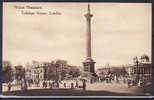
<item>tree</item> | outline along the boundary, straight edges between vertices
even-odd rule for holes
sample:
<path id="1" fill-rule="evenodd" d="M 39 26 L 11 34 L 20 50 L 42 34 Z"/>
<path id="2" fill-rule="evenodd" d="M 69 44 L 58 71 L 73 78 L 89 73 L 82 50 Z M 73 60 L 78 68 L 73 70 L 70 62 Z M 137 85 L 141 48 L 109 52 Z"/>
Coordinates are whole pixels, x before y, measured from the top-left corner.
<path id="1" fill-rule="evenodd" d="M 137 65 L 139 64 L 139 60 L 137 56 L 136 55 L 133 59 L 134 64 Z"/>
<path id="2" fill-rule="evenodd" d="M 25 79 L 25 70 L 22 65 L 19 65 L 15 66 L 15 78 L 18 80 L 16 81 L 21 81 L 19 80 Z"/>
<path id="3" fill-rule="evenodd" d="M 56 80 L 56 64 L 53 62 L 52 61 L 49 67 L 48 65 L 46 72 L 47 70 L 47 79 L 50 80 Z"/>
<path id="4" fill-rule="evenodd" d="M 76 77 L 80 76 L 81 72 L 80 71 L 77 67 L 78 66 L 71 66 L 69 73 L 69 76 L 70 74 L 73 78 L 77 78 Z"/>
<path id="5" fill-rule="evenodd" d="M 69 71 L 69 75 L 73 75 L 73 71 L 71 71 L 73 70 Z"/>
<path id="6" fill-rule="evenodd" d="M 3 83 L 7 83 L 13 81 L 13 71 L 11 67 L 12 66 L 5 66 L 4 68 L 3 66 L 2 73 L 3 78 L 2 76 L 2 81 Z"/>
<path id="7" fill-rule="evenodd" d="M 136 56 L 133 58 L 134 64 L 137 64 L 135 65 L 140 64 L 142 63 L 142 64 L 150 62 L 150 59 L 148 55 L 144 54 L 139 58 Z"/>
<path id="8" fill-rule="evenodd" d="M 56 63 L 56 70 L 57 76 L 59 80 L 61 80 L 65 79 L 63 78 L 66 77 L 66 72 L 65 67 L 67 67 L 67 61 L 65 60 L 57 60 Z M 60 79 L 59 78 L 59 76 L 61 76 Z"/>
<path id="9" fill-rule="evenodd" d="M 63 70 L 61 73 L 62 78 L 61 76 L 62 79 L 63 81 L 66 76 L 66 72 L 67 74 L 66 70 Z"/>
<path id="10" fill-rule="evenodd" d="M 141 63 L 148 63 L 150 60 L 149 56 L 145 54 L 144 54 L 140 57 Z"/>
<path id="11" fill-rule="evenodd" d="M 50 80 L 50 79 L 55 80 L 63 80 L 64 78 L 65 76 L 66 78 L 66 72 L 65 67 L 67 67 L 67 61 L 59 59 L 55 61 L 50 61 L 52 62 L 48 65 L 50 66 L 47 66 L 47 71 L 46 69 L 47 73 L 46 71 L 47 75 L 47 79 Z"/>
<path id="12" fill-rule="evenodd" d="M 73 77 L 77 77 L 80 76 L 80 71 L 78 70 L 76 70 L 73 75 Z"/>

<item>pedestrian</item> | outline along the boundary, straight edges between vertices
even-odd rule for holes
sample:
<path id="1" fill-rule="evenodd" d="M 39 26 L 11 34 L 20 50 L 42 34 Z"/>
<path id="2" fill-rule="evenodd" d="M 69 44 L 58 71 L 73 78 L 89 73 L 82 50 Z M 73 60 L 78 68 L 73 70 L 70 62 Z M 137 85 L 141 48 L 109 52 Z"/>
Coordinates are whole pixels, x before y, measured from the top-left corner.
<path id="1" fill-rule="evenodd" d="M 111 83 L 111 75 L 109 78 L 109 83 Z"/>
<path id="2" fill-rule="evenodd" d="M 43 81 L 43 88 L 45 88 L 45 81 Z"/>
<path id="3" fill-rule="evenodd" d="M 146 93 L 146 80 L 144 78 L 143 85 L 144 93 Z"/>
<path id="4" fill-rule="evenodd" d="M 47 82 L 48 83 L 46 80 L 46 89 L 48 86 Z"/>
<path id="5" fill-rule="evenodd" d="M 39 81 L 38 79 L 36 82 L 37 87 L 38 87 Z"/>
<path id="6" fill-rule="evenodd" d="M 23 89 L 22 82 L 18 85 L 20 85 L 22 91 Z"/>
<path id="7" fill-rule="evenodd" d="M 124 77 L 123 81 L 124 85 L 126 83 L 126 79 Z"/>
<path id="8" fill-rule="evenodd" d="M 138 88 L 142 88 L 142 84 L 140 79 L 138 83 Z"/>
<path id="9" fill-rule="evenodd" d="M 133 79 L 132 82 L 133 84 L 132 85 L 134 86 L 137 80 Z"/>
<path id="10" fill-rule="evenodd" d="M 57 88 L 59 88 L 59 82 L 57 80 Z"/>
<path id="11" fill-rule="evenodd" d="M 76 81 L 76 86 L 74 87 L 78 88 L 78 81 Z"/>
<path id="12" fill-rule="evenodd" d="M 116 82 L 119 83 L 119 79 L 117 77 Z"/>
<path id="13" fill-rule="evenodd" d="M 52 87 L 55 88 L 55 82 L 53 80 L 52 85 Z"/>
<path id="14" fill-rule="evenodd" d="M 24 91 L 27 91 L 27 84 L 28 83 L 24 82 Z"/>
<path id="15" fill-rule="evenodd" d="M 83 89 L 85 92 L 86 88 L 86 80 L 83 80 Z"/>
<path id="16" fill-rule="evenodd" d="M 128 88 L 130 88 L 131 81 L 132 80 L 128 79 Z"/>
<path id="17" fill-rule="evenodd" d="M 51 90 L 52 88 L 52 82 L 49 82 L 49 86 Z"/>
<path id="18" fill-rule="evenodd" d="M 64 81 L 64 88 L 66 88 L 66 83 Z"/>
<path id="19" fill-rule="evenodd" d="M 71 84 L 71 89 L 75 88 L 74 87 L 73 81 Z"/>
<path id="20" fill-rule="evenodd" d="M 12 90 L 11 89 L 11 83 L 9 81 L 8 87 L 8 91 Z"/>
<path id="21" fill-rule="evenodd" d="M 47 88 L 47 81 L 45 81 L 45 88 Z"/>
<path id="22" fill-rule="evenodd" d="M 40 80 L 38 80 L 38 87 L 40 87 Z"/>
<path id="23" fill-rule="evenodd" d="M 21 81 L 21 89 L 23 92 L 24 88 L 24 81 Z"/>

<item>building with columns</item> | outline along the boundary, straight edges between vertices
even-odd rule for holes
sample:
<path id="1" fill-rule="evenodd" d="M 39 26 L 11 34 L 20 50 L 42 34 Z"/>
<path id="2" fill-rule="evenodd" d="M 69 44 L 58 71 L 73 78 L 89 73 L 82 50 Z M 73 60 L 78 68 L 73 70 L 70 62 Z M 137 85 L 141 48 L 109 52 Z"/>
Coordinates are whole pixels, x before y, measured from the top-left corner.
<path id="1" fill-rule="evenodd" d="M 104 69 L 102 65 L 102 68 L 97 69 L 96 73 L 100 76 L 107 75 L 110 73 L 116 73 L 121 76 L 125 75 L 134 76 L 139 76 L 139 78 L 143 78 L 141 77 L 144 76 L 148 78 L 149 79 L 153 78 L 152 77 L 152 64 L 141 64 L 137 67 L 136 65 L 131 65 L 119 66 L 121 65 L 117 66 L 112 66 L 104 67 Z"/>

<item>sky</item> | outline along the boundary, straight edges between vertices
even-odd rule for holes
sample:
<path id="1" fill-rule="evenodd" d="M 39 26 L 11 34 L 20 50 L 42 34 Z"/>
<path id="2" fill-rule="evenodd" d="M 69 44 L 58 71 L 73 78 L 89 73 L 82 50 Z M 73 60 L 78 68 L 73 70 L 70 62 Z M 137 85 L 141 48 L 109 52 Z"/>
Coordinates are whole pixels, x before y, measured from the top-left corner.
<path id="1" fill-rule="evenodd" d="M 82 62 L 86 59 L 86 19 L 83 15 L 87 13 L 87 3 L 4 3 L 3 6 L 3 60 L 7 60 L 11 61 L 13 65 L 21 64 L 25 65 L 27 62 L 31 62 L 32 60 L 41 61 L 51 61 L 57 59 L 63 59 L 68 61 L 68 64 L 73 65 L 82 66 Z M 136 56 L 140 57 L 141 55 L 146 54 L 151 58 L 152 24 L 152 3 L 90 3 L 90 8 L 93 15 L 91 22 L 92 50 L 92 57 L 95 61 L 97 67 L 103 66 L 107 64 L 115 65 L 130 64 L 133 62 L 133 57 Z M 21 11 L 28 12 L 47 12 L 57 12 L 62 14 L 60 15 L 26 15 L 21 13 Z M 42 7 L 42 9 L 26 9 L 26 6 L 38 7 Z M 15 6 L 25 7 L 25 9 L 16 9 Z"/>

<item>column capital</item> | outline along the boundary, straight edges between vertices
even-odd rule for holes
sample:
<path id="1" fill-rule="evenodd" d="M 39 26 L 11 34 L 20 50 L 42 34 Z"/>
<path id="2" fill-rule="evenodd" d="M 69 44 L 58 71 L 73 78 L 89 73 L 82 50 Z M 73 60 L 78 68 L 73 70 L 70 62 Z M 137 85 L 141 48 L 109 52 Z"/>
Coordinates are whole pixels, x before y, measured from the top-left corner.
<path id="1" fill-rule="evenodd" d="M 83 15 L 88 19 L 92 17 L 93 17 L 93 15 L 88 13 Z"/>

